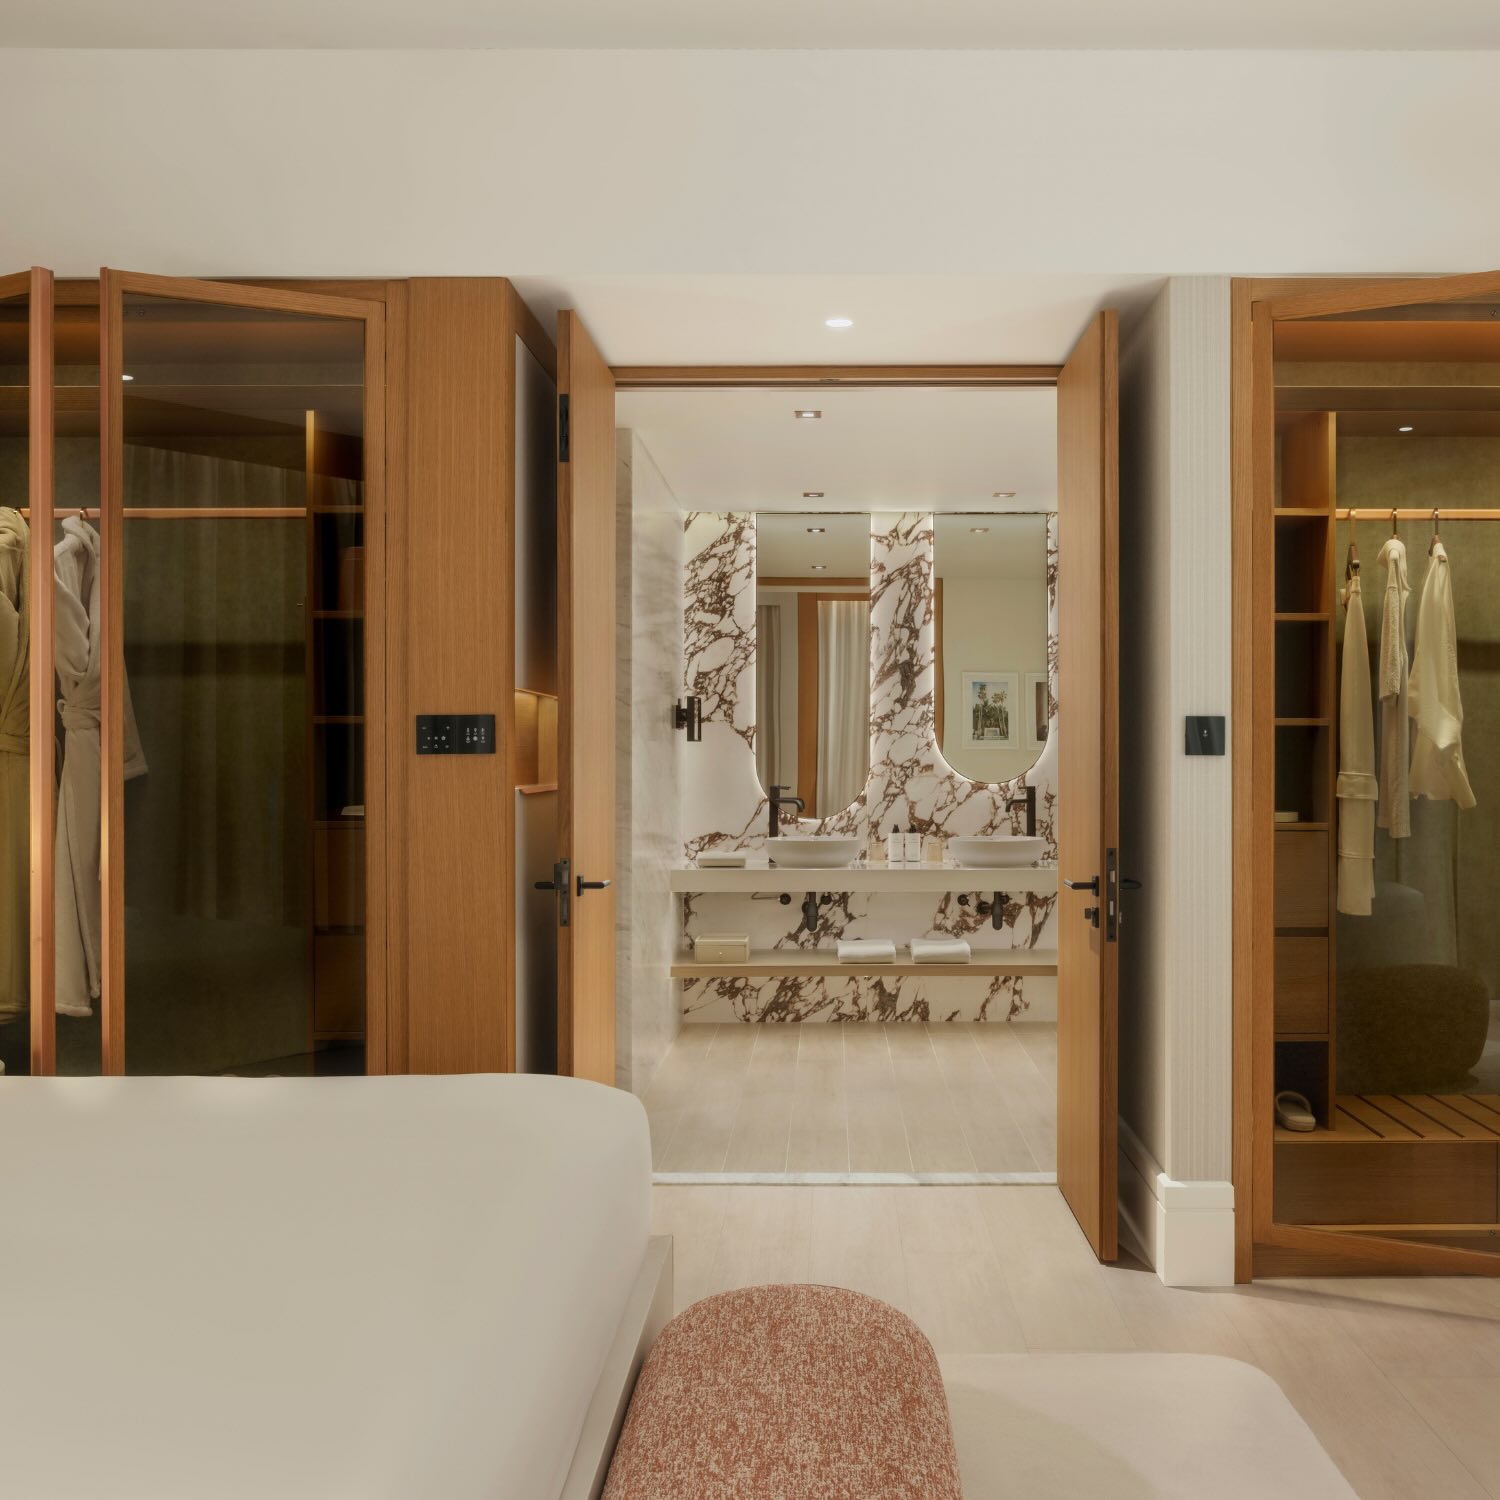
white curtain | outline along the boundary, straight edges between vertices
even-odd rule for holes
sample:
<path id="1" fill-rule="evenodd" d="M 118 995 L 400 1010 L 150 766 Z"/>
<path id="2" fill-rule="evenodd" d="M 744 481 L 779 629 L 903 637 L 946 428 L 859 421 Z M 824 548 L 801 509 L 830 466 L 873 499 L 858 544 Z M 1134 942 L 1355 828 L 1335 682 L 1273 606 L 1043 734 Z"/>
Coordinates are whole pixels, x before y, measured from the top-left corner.
<path id="1" fill-rule="evenodd" d="M 776 605 L 758 605 L 756 611 L 757 646 L 756 733 L 755 745 L 758 771 L 762 788 L 791 784 L 782 772 L 782 737 L 781 608 Z"/>
<path id="2" fill-rule="evenodd" d="M 818 601 L 819 648 L 818 653 L 819 700 L 816 810 L 819 817 L 828 817 L 848 807 L 863 791 L 869 772 L 869 705 L 870 615 L 867 601 Z"/>

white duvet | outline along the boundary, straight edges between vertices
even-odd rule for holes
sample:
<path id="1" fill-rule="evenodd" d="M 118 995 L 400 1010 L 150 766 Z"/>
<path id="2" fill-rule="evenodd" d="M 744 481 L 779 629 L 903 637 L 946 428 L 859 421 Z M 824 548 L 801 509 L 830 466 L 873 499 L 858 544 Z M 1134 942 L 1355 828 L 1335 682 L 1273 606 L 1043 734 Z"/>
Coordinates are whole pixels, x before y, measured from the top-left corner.
<path id="1" fill-rule="evenodd" d="M 448 1078 L 0 1080 L 0 1492 L 29 1500 L 264 1500 L 417 1498 L 549 1500 L 560 1491 L 598 1375 L 647 1246 L 650 1162 L 645 1114 L 633 1096 L 592 1084 L 541 1077 L 484 1075 Z"/>

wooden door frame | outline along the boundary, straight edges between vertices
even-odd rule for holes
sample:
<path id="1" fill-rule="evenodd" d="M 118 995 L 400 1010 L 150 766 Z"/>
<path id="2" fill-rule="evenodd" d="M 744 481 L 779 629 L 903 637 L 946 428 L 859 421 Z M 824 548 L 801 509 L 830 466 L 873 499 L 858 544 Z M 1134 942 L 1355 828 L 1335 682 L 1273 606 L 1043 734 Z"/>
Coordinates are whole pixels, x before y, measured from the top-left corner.
<path id="1" fill-rule="evenodd" d="M 100 311 L 101 518 L 105 535 L 123 536 L 123 300 L 130 293 L 213 305 L 346 318 L 364 324 L 365 587 L 368 612 L 383 620 L 387 570 L 386 327 L 384 297 L 330 295 L 298 288 L 128 272 L 103 268 L 95 292 Z M 103 888 L 101 918 L 101 1072 L 120 1075 L 125 1071 L 123 782 L 113 771 L 124 762 L 123 700 L 114 687 L 123 675 L 123 546 L 107 544 L 101 578 L 101 863 Z M 369 1074 L 386 1072 L 388 972 L 385 832 L 388 813 L 385 636 L 383 630 L 366 630 L 365 818 L 367 875 L 365 926 L 366 1020 L 366 1067 Z M 67 300 L 87 305 L 87 293 Z"/>
<path id="2" fill-rule="evenodd" d="M 1270 897 L 1274 882 L 1274 574 L 1274 385 L 1270 339 L 1276 321 L 1500 294 L 1500 273 L 1431 278 L 1234 278 L 1231 283 L 1231 471 L 1232 767 L 1232 850 L 1235 875 L 1232 934 L 1232 1181 L 1235 1195 L 1235 1280 L 1250 1281 L 1258 1267 L 1263 1275 L 1405 1272 L 1500 1275 L 1500 1257 L 1449 1247 L 1364 1238 L 1337 1230 L 1275 1224 L 1272 1197 L 1274 1115 L 1256 1106 L 1274 1094 L 1274 925 Z"/>

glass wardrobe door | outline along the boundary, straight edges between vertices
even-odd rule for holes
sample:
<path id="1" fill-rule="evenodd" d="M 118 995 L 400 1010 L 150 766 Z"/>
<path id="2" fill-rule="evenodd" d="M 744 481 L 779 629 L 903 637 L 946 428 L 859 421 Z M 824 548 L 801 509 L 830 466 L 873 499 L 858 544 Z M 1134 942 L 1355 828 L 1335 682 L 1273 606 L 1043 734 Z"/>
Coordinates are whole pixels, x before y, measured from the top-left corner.
<path id="1" fill-rule="evenodd" d="M 123 1011 L 105 1021 L 111 1053 L 122 1038 L 124 1071 L 151 1074 L 311 1074 L 364 1072 L 366 1028 L 365 721 L 366 322 L 302 310 L 323 300 L 188 283 L 189 295 L 159 294 L 180 284 L 157 278 L 106 276 L 112 358 L 120 385 L 109 525 L 119 525 L 123 551 L 113 565 L 121 639 L 105 701 L 116 756 L 105 825 L 123 819 L 123 868 L 109 870 L 123 919 L 123 956 L 105 966 L 123 979 Z"/>

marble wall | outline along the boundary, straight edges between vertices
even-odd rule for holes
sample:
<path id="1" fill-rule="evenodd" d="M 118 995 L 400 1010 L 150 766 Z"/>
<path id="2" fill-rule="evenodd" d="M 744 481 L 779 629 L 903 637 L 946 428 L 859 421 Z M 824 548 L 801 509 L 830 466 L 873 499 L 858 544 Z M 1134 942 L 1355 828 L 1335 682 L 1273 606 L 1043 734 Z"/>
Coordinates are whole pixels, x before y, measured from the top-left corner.
<path id="1" fill-rule="evenodd" d="M 933 525 L 930 513 L 878 513 L 871 518 L 871 770 L 865 789 L 851 806 L 825 819 L 796 821 L 798 831 L 881 835 L 894 824 L 944 836 L 1024 831 L 1024 808 L 1007 806 L 1028 785 L 1037 790 L 1037 830 L 1055 861 L 1057 805 L 1057 533 L 1055 516 L 1048 523 L 1048 666 L 1053 707 L 1047 743 L 1034 767 L 1010 782 L 971 783 L 948 766 L 936 744 Z M 754 762 L 756 519 L 749 513 L 688 513 L 684 523 L 683 651 L 681 692 L 703 698 L 704 739 L 683 749 L 679 801 L 684 860 L 714 848 L 761 850 L 766 842 L 768 805 Z M 1051 977 L 891 979 L 814 977 L 684 981 L 680 1008 L 688 1021 L 1053 1019 L 1057 985 Z M 815 936 L 797 927 L 798 906 L 727 895 L 697 895 L 683 901 L 684 937 L 703 932 L 749 932 L 753 948 L 830 946 L 841 937 L 965 936 L 976 949 L 1055 947 L 1054 894 L 1036 894 L 1007 901 L 1000 930 L 949 893 L 934 904 L 930 897 L 834 893 Z"/>

